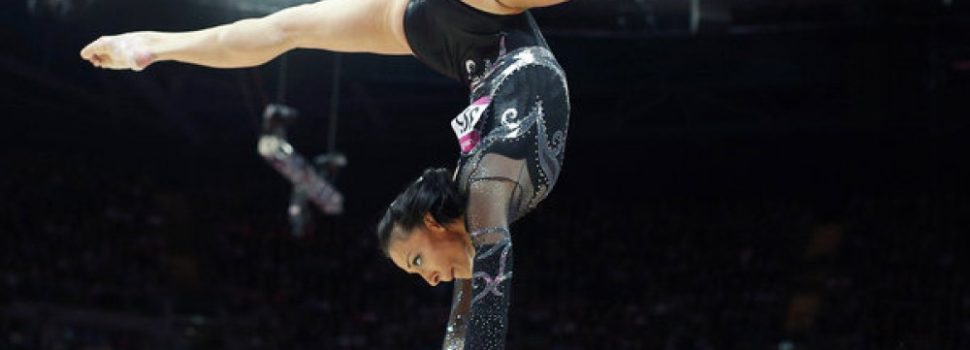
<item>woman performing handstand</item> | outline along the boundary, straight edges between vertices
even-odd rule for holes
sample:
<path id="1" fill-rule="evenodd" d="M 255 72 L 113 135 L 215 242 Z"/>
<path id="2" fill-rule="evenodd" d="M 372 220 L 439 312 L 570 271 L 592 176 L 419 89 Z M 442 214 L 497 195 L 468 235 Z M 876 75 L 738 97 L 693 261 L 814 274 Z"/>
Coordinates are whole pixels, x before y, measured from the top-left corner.
<path id="1" fill-rule="evenodd" d="M 285 9 L 262 18 L 244 20 L 199 31 L 179 33 L 137 32 L 99 38 L 81 51 L 81 56 L 100 68 L 141 70 L 154 62 L 170 60 L 221 68 L 258 66 L 289 50 L 303 48 L 396 55 L 413 55 L 435 70 L 470 86 L 470 105 L 450 122 L 462 149 L 454 174 L 442 169 L 428 169 L 389 205 L 377 229 L 381 247 L 394 264 L 410 273 L 420 274 L 430 285 L 456 280 L 452 309 L 444 344 L 445 349 L 502 349 L 505 345 L 512 265 L 512 242 L 509 225 L 532 210 L 550 192 L 558 177 L 563 161 L 569 111 L 568 90 L 564 74 L 527 9 L 558 4 L 568 0 L 328 0 Z"/>

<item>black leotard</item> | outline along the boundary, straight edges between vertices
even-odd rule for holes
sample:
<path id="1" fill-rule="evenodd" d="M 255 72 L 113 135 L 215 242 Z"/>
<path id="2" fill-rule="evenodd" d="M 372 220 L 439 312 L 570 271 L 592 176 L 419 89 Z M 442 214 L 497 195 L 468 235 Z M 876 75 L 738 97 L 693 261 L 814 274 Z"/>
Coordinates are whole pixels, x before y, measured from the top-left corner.
<path id="1" fill-rule="evenodd" d="M 508 50 L 529 46 L 547 46 L 529 12 L 514 15 L 499 15 L 487 13 L 474 8 L 458 0 L 411 0 L 408 5 L 404 21 L 406 37 L 417 58 L 440 73 L 469 85 L 492 65 L 500 54 L 503 43 Z"/>
<path id="2" fill-rule="evenodd" d="M 444 349 L 487 350 L 504 349 L 513 260 L 510 224 L 530 211 L 547 196 L 558 178 L 563 163 L 570 108 L 565 74 L 548 47 L 529 13 L 505 16 L 485 13 L 457 0 L 411 0 L 405 16 L 405 30 L 410 46 L 419 59 L 440 72 L 467 84 L 471 90 L 468 107 L 451 122 L 461 148 L 455 179 L 461 192 L 469 196 L 465 222 L 476 251 L 472 280 L 456 280 L 452 310 L 444 345 Z"/>
<path id="3" fill-rule="evenodd" d="M 458 166 L 460 187 L 466 193 L 473 178 L 503 178 L 518 183 L 509 215 L 510 223 L 535 207 L 552 189 L 561 168 L 569 114 L 568 89 L 564 72 L 549 49 L 529 11 L 514 15 L 497 15 L 484 12 L 457 0 L 410 0 L 405 16 L 405 30 L 408 41 L 417 58 L 442 73 L 468 84 L 471 91 L 470 106 L 451 122 L 462 148 Z M 505 162 L 506 157 L 524 162 Z M 493 154 L 505 157 L 496 160 Z"/>

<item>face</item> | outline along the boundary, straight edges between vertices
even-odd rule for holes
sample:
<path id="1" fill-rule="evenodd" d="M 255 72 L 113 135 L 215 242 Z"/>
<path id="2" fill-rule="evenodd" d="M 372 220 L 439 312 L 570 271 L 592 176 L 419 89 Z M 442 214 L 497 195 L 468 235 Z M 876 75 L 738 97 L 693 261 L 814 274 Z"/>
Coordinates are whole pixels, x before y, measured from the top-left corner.
<path id="1" fill-rule="evenodd" d="M 389 254 L 394 264 L 406 272 L 420 275 L 429 285 L 434 286 L 441 282 L 453 281 L 455 278 L 470 279 L 472 275 L 472 260 L 474 253 L 469 236 L 461 220 L 442 225 L 436 222 L 430 214 L 426 214 L 422 225 L 417 226 L 409 232 L 404 232 L 397 226 L 392 233 L 393 238 L 389 248 Z"/>

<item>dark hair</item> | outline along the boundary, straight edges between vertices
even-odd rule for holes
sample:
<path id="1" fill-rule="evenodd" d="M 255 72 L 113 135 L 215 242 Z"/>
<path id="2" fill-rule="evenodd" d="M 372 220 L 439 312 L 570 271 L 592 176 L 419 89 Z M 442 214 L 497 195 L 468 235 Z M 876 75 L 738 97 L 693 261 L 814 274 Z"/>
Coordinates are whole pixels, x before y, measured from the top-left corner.
<path id="1" fill-rule="evenodd" d="M 377 227 L 377 233 L 380 249 L 387 257 L 392 239 L 392 231 L 396 225 L 405 231 L 409 231 L 422 223 L 425 213 L 429 213 L 438 223 L 446 223 L 462 217 L 464 213 L 467 200 L 458 190 L 457 185 L 452 181 L 450 172 L 443 168 L 426 168 L 420 178 L 403 190 L 389 206 Z"/>

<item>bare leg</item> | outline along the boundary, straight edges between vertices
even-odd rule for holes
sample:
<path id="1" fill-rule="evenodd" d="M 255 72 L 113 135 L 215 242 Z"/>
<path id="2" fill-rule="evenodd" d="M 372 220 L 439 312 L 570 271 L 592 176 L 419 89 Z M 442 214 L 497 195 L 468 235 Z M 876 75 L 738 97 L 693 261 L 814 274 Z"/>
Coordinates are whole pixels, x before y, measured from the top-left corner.
<path id="1" fill-rule="evenodd" d="M 219 68 L 236 68 L 260 65 L 291 49 L 306 48 L 348 52 L 363 52 L 406 55 L 411 53 L 404 34 L 404 16 L 408 0 L 328 0 L 291 7 L 262 18 L 245 19 L 232 23 L 190 32 L 135 32 L 119 35 L 102 37 L 82 49 L 81 56 L 96 66 L 104 68 L 140 70 L 155 62 L 169 60 Z"/>
<path id="2" fill-rule="evenodd" d="M 412 53 L 405 36 L 404 27 L 404 15 L 409 0 L 327 0 L 305 5 L 306 9 L 299 10 L 301 6 L 292 8 L 293 15 L 284 10 L 271 16 L 283 16 L 282 22 L 297 28 L 308 28 L 299 38 L 296 47 L 346 52 L 364 52 L 395 55 L 408 55 Z"/>

